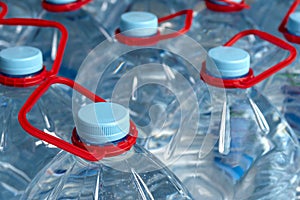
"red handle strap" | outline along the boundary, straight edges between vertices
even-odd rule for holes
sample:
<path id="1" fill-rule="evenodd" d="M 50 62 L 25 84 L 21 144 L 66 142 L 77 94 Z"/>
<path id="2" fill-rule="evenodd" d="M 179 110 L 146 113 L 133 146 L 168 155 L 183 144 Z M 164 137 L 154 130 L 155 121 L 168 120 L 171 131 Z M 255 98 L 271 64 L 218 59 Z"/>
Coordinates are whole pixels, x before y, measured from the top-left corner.
<path id="1" fill-rule="evenodd" d="M 133 123 L 131 123 L 130 133 L 128 135 L 126 139 L 120 142 L 116 145 L 112 145 L 104 146 L 103 147 L 87 145 L 81 142 L 77 136 L 75 129 L 74 129 L 72 138 L 73 144 L 67 142 L 61 139 L 48 134 L 36 128 L 29 123 L 26 116 L 37 102 L 49 88 L 52 84 L 63 84 L 68 86 L 72 88 L 77 91 L 91 100 L 95 102 L 104 102 L 105 100 L 97 96 L 82 86 L 71 80 L 66 78 L 60 77 L 51 77 L 41 84 L 31 95 L 25 103 L 21 109 L 18 116 L 19 121 L 24 130 L 35 137 L 45 141 L 75 155 L 87 160 L 94 161 L 100 160 L 105 157 L 108 157 L 120 154 L 128 150 L 135 144 L 137 136 L 137 130 Z"/>
<path id="2" fill-rule="evenodd" d="M 289 33 L 286 27 L 286 25 L 288 21 L 291 14 L 295 12 L 297 8 L 300 3 L 300 0 L 295 0 L 286 14 L 278 29 L 284 36 L 289 42 L 300 44 L 300 36 L 292 35 L 294 34 Z"/>
<path id="3" fill-rule="evenodd" d="M 45 0 L 43 0 L 42 3 L 42 7 L 46 10 L 52 12 L 65 12 L 74 11 L 79 9 L 85 5 L 91 2 L 93 0 L 78 0 L 75 2 L 64 4 L 56 4 L 50 3 Z"/>
<path id="4" fill-rule="evenodd" d="M 144 46 L 153 45 L 159 42 L 159 41 L 177 37 L 181 35 L 186 33 L 190 28 L 192 24 L 193 16 L 193 11 L 191 10 L 183 10 L 178 12 L 158 19 L 158 23 L 162 23 L 183 15 L 186 15 L 185 24 L 185 26 L 181 29 L 175 32 L 169 34 L 165 34 L 163 35 L 158 32 L 155 36 L 139 38 L 135 37 L 129 37 L 124 35 L 120 32 L 120 28 L 115 31 L 116 37 L 116 39 L 122 43 L 132 46 Z"/>
<path id="5" fill-rule="evenodd" d="M 210 0 L 205 0 L 206 7 L 211 10 L 218 12 L 238 12 L 244 9 L 248 9 L 251 7 L 245 3 L 245 0 L 241 0 L 243 1 L 239 3 L 231 1 L 232 0 L 218 0 L 218 2 L 223 3 L 227 4 L 226 5 L 222 4 L 219 4 Z"/>
<path id="6" fill-rule="evenodd" d="M 46 20 L 40 19 L 18 18 L 12 18 L 8 19 L 0 19 L 0 24 L 2 25 L 15 26 L 19 25 L 26 26 L 49 27 L 55 28 L 59 30 L 61 32 L 61 36 L 58 47 L 56 58 L 53 63 L 53 65 L 50 71 L 46 71 L 45 67 L 42 72 L 36 75 L 31 77 L 21 78 L 16 78 L 8 77 L 4 75 L 0 75 L 0 83 L 4 85 L 12 86 L 17 87 L 27 87 L 41 83 L 46 77 L 49 77 L 54 76 L 58 73 L 62 60 L 68 37 L 68 33 L 65 27 L 61 24 L 57 22 L 53 21 Z"/>
<path id="7" fill-rule="evenodd" d="M 206 68 L 202 66 L 201 73 L 201 78 L 206 82 L 210 84 L 218 87 L 233 88 L 249 88 L 262 81 L 269 77 L 283 68 L 288 66 L 290 64 L 296 59 L 297 53 L 296 49 L 291 45 L 283 40 L 280 39 L 268 33 L 257 30 L 246 30 L 237 34 L 228 41 L 224 46 L 231 46 L 235 43 L 240 39 L 248 35 L 255 35 L 289 52 L 288 56 L 285 60 L 281 61 L 260 74 L 255 76 L 251 69 L 246 77 L 236 79 L 232 80 L 224 80 L 220 78 L 213 77 L 206 73 Z"/>
<path id="8" fill-rule="evenodd" d="M 0 16 L 0 18 L 4 18 L 8 12 L 8 7 L 7 6 L 4 2 L 0 2 L 1 11 Z"/>

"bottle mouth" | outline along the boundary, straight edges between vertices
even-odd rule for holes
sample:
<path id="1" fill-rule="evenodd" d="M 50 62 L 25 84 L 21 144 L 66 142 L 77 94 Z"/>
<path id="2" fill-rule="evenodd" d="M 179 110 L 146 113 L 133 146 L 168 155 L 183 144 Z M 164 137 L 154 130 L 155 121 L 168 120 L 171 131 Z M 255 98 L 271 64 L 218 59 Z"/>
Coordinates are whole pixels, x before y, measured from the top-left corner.
<path id="1" fill-rule="evenodd" d="M 45 79 L 47 73 L 46 69 L 43 65 L 43 59 L 42 52 L 37 48 L 29 46 L 18 46 L 16 47 L 11 47 L 4 49 L 0 51 L 0 83 L 6 85 L 20 87 L 31 86 L 39 83 Z"/>
<path id="2" fill-rule="evenodd" d="M 130 122 L 130 129 L 127 135 L 123 138 L 118 140 L 114 140 L 113 142 L 105 142 L 107 143 L 101 145 L 97 144 L 90 144 L 89 142 L 83 141 L 82 142 L 82 138 L 78 133 L 78 131 L 74 127 L 72 134 L 72 138 L 71 138 L 73 145 L 80 148 L 88 151 L 94 157 L 96 162 L 97 161 L 101 160 L 104 158 L 108 158 L 120 155 L 130 150 L 135 143 L 138 136 L 138 132 L 134 123 Z"/>

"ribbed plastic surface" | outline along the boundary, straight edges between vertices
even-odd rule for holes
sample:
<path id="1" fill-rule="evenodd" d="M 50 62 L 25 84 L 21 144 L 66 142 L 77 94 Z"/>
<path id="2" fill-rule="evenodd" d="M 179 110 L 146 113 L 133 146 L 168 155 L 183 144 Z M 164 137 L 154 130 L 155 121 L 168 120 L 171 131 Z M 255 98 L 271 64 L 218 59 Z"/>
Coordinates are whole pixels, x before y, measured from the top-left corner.
<path id="1" fill-rule="evenodd" d="M 0 72 L 9 75 L 25 75 L 35 73 L 39 71 L 43 68 L 43 61 L 42 52 L 38 49 L 34 47 L 26 46 L 19 46 L 17 47 L 6 48 L 0 52 Z"/>
<path id="2" fill-rule="evenodd" d="M 250 66 L 250 55 L 245 51 L 239 48 L 233 47 L 228 47 L 221 46 L 210 49 L 208 52 L 208 55 L 210 59 L 207 59 L 207 70 L 213 75 L 219 73 L 214 73 L 215 67 L 217 65 L 217 69 L 223 78 L 233 78 L 240 77 L 245 75 L 249 72 Z"/>
<path id="3" fill-rule="evenodd" d="M 79 137 L 85 142 L 92 144 L 103 144 L 109 142 L 113 142 L 123 138 L 129 133 L 130 124 L 129 115 L 129 111 L 124 107 L 118 104 L 112 103 L 108 103 L 104 102 L 102 103 L 98 103 L 90 104 L 86 106 L 81 108 L 78 113 L 78 117 L 76 126 Z"/>
<path id="4" fill-rule="evenodd" d="M 146 12 L 127 12 L 129 13 L 124 13 L 121 17 L 120 27 L 120 31 L 124 34 L 128 36 L 135 37 L 145 37 L 153 35 L 157 33 L 158 23 L 158 18 L 154 14 Z"/>

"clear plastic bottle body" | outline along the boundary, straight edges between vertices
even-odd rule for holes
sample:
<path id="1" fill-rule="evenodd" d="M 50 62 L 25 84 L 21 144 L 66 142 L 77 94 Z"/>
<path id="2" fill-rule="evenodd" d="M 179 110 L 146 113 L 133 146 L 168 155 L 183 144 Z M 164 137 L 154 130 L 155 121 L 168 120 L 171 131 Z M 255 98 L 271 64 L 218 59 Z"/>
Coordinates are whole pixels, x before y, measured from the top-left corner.
<path id="1" fill-rule="evenodd" d="M 65 77 L 73 79 L 76 77 L 77 71 L 84 60 L 90 51 L 109 36 L 105 28 L 94 19 L 93 16 L 83 9 L 80 9 L 76 11 L 64 12 L 48 12 L 44 10 L 38 16 L 43 19 L 56 21 L 64 25 L 68 31 L 68 40 L 59 74 Z M 51 29 L 47 28 L 35 28 L 31 33 L 27 41 L 29 41 L 31 45 L 35 46 L 42 50 L 44 58 L 48 64 L 47 66 L 51 66 L 56 57 L 58 47 L 58 43 L 60 39 L 60 33 L 56 30 Z"/>
<path id="2" fill-rule="evenodd" d="M 296 59 L 290 66 L 280 71 L 265 82 L 262 88 L 263 93 L 268 96 L 269 100 L 282 112 L 291 126 L 299 137 L 300 132 L 300 128 L 298 124 L 299 116 L 298 111 L 299 107 L 298 98 L 300 78 L 299 79 L 300 69 L 299 70 L 300 63 L 300 59 L 298 55 Z M 294 45 L 297 49 L 299 52 L 299 45 Z"/>
<path id="3" fill-rule="evenodd" d="M 22 43 L 22 39 L 21 35 L 25 36 L 29 33 L 31 29 L 30 27 L 20 26 L 7 26 L 3 25 L 5 26 L 1 26 L 0 41 L 0 49 L 1 49 L 13 46 L 17 44 Z M 37 6 L 34 5 L 34 2 L 27 2 L 15 0 L 8 0 L 3 2 L 8 6 L 8 12 L 5 18 L 32 18 L 37 17 Z"/>
<path id="4" fill-rule="evenodd" d="M 206 124 L 212 124 L 206 134 L 202 134 L 201 129 L 189 149 L 183 152 L 182 156 L 175 162 L 169 166 L 190 191 L 194 198 L 213 199 L 294 199 L 296 192 L 300 151 L 299 151 L 297 139 L 294 133 L 284 119 L 274 107 L 258 92 L 254 89 L 243 90 L 235 89 L 228 89 L 226 92 L 226 104 L 224 104 L 224 100 L 216 95 L 214 97 L 219 99 L 219 106 L 223 106 L 221 115 L 223 118 L 206 117 L 211 109 L 212 105 L 208 101 L 203 101 L 202 107 L 207 113 L 202 113 L 203 117 L 201 123 Z"/>
<path id="5" fill-rule="evenodd" d="M 128 11 L 129 7 L 132 2 L 132 0 L 125 0 L 121 1 L 115 0 L 95 0 L 83 7 L 83 9 L 90 13 L 93 17 L 107 29 L 111 35 L 113 35 L 117 27 L 120 22 L 120 17 L 124 12 Z"/>
<path id="6" fill-rule="evenodd" d="M 195 45 L 196 47 L 191 46 L 190 51 L 184 51 L 184 55 L 180 53 L 182 49 L 177 47 L 195 41 L 186 38 L 189 42 L 181 38 L 176 38 L 169 41 L 163 41 L 155 45 L 142 47 L 134 46 L 130 46 L 117 42 L 103 44 L 93 50 L 79 72 L 76 81 L 103 98 L 109 101 L 117 103 L 129 108 L 131 118 L 135 123 L 139 130 L 139 134 L 138 143 L 154 154 L 158 151 L 164 151 L 170 154 L 165 158 L 160 157 L 164 161 L 172 158 L 175 153 L 170 149 L 174 149 L 170 143 L 177 144 L 176 138 L 180 138 L 184 130 L 190 130 L 190 138 L 195 132 L 195 125 L 188 126 L 198 120 L 198 103 L 197 99 L 201 99 L 201 87 L 205 87 L 205 83 L 200 87 L 199 69 L 201 64 L 205 58 L 206 54 L 202 47 Z M 191 57 L 193 57 L 194 66 L 189 62 Z M 198 53 L 193 53 L 195 49 L 197 49 Z M 191 110 L 196 111 L 191 114 Z"/>
<path id="7" fill-rule="evenodd" d="M 181 184 L 176 177 L 151 154 L 141 147 L 135 145 L 132 149 L 127 152 L 117 156 L 109 158 L 105 158 L 95 163 L 86 161 L 64 152 L 57 155 L 54 160 L 39 173 L 28 188 L 21 199 L 69 199 L 73 198 L 80 199 L 192 199 L 187 191 Z"/>
<path id="8" fill-rule="evenodd" d="M 214 47 L 222 45 L 226 42 L 232 37 L 236 34 L 244 30 L 249 29 L 257 28 L 256 24 L 250 19 L 244 11 L 236 12 L 217 12 L 206 8 L 203 0 L 201 8 L 196 11 L 193 22 L 191 30 L 187 34 L 198 42 L 207 50 Z M 251 40 L 247 39 L 244 39 L 239 42 L 242 48 L 246 48 L 251 44 Z"/>
<path id="9" fill-rule="evenodd" d="M 292 0 L 255 0 L 251 5 L 251 9 L 247 10 L 246 12 L 250 18 L 254 20 L 261 29 L 262 30 L 272 34 L 278 37 L 283 37 L 281 33 L 278 30 L 278 28 L 289 8 L 294 1 Z"/>
<path id="10" fill-rule="evenodd" d="M 58 150 L 57 148 L 31 136 L 23 130 L 18 121 L 18 113 L 28 97 L 36 87 L 18 88 L 0 85 L 1 102 L 0 149 L 0 199 L 18 199 L 36 173 L 43 167 L 57 154 Z M 72 114 L 71 107 L 69 107 L 64 103 L 68 101 L 71 102 L 70 94 L 65 93 L 60 87 L 52 87 L 38 103 L 29 114 L 28 117 L 31 123 L 41 130 L 43 130 L 53 135 L 65 137 L 64 136 L 66 130 L 71 131 L 74 126 L 72 122 Z M 65 122 L 73 127 L 65 126 Z M 69 117 L 67 117 L 67 111 L 69 111 Z M 61 111 L 64 106 L 65 112 Z"/>

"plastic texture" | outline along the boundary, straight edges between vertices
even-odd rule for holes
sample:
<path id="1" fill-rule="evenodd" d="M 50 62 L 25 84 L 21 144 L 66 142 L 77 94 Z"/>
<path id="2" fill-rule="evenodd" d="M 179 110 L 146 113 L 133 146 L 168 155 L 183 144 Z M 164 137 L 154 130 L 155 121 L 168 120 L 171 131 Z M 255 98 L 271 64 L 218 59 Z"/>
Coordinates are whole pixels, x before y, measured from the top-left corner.
<path id="1" fill-rule="evenodd" d="M 246 30 L 239 33 L 230 39 L 224 46 L 231 46 L 243 37 L 247 36 L 252 34 L 257 36 L 264 40 L 268 41 L 281 48 L 290 52 L 286 59 L 283 60 L 268 69 L 260 74 L 254 76 L 252 70 L 250 70 L 248 76 L 240 78 L 231 80 L 221 79 L 214 77 L 210 76 L 206 71 L 205 65 L 201 70 L 201 78 L 207 83 L 218 87 L 233 88 L 249 88 L 262 81 L 269 77 L 283 68 L 288 66 L 290 64 L 296 59 L 297 53 L 296 49 L 293 46 L 282 40 L 265 32 L 257 30 Z"/>
<path id="2" fill-rule="evenodd" d="M 129 37 L 125 35 L 122 34 L 119 28 L 115 31 L 116 35 L 116 39 L 120 42 L 128 45 L 137 46 L 144 46 L 153 45 L 159 42 L 159 41 L 168 39 L 180 36 L 181 35 L 186 33 L 190 28 L 192 23 L 193 17 L 193 11 L 191 10 L 184 10 L 158 19 L 159 24 L 170 20 L 183 15 L 186 15 L 185 24 L 183 28 L 175 32 L 174 32 L 167 34 L 160 34 L 158 31 L 156 35 L 149 37 L 142 37 L 144 38 L 136 37 Z"/>
<path id="3" fill-rule="evenodd" d="M 131 37 L 148 37 L 156 34 L 158 30 L 158 20 L 156 16 L 154 14 L 146 12 L 129 12 L 122 14 L 121 18 L 120 27 L 120 31 L 125 35 Z"/>
<path id="4" fill-rule="evenodd" d="M 157 199 L 180 200 L 190 200 L 192 199 L 189 193 L 179 180 L 154 156 L 143 148 L 135 144 L 131 150 L 121 155 L 105 159 L 96 163 L 86 161 L 65 152 L 58 154 L 49 165 L 42 170 L 31 183 L 21 200 L 58 199 L 72 199 L 75 195 L 77 200 L 96 199 Z"/>
<path id="5" fill-rule="evenodd" d="M 84 141 L 89 144 L 103 144 L 116 141 L 121 139 L 125 137 L 129 133 L 130 127 L 129 111 L 124 107 L 120 105 L 113 103 L 104 103 L 100 103 L 90 104 L 81 108 L 78 113 L 78 119 L 76 124 L 77 130 L 78 135 L 82 141 Z"/>
<path id="6" fill-rule="evenodd" d="M 210 66 L 211 64 L 214 69 L 216 65 L 223 78 L 236 78 L 247 75 L 249 71 L 250 65 L 250 55 L 245 51 L 241 49 L 234 47 L 228 47 L 220 46 L 212 49 L 208 51 L 208 56 L 212 59 L 208 59 L 206 63 L 207 63 L 206 67 L 207 67 L 208 72 L 211 67 Z M 216 64 L 215 65 L 209 62 L 212 61 Z"/>
<path id="7" fill-rule="evenodd" d="M 17 47 L 13 47 L 5 49 L 0 52 L 0 72 L 4 74 L 17 76 L 20 75 L 28 75 L 33 74 L 43 69 L 43 58 L 42 54 L 40 50 L 36 48 L 27 46 L 19 46 Z"/>
<path id="8" fill-rule="evenodd" d="M 295 35 L 289 32 L 287 25 L 289 21 L 290 17 L 296 10 L 300 3 L 300 1 L 299 0 L 295 0 L 289 9 L 282 21 L 278 29 L 284 36 L 289 42 L 300 44 L 300 36 Z"/>

